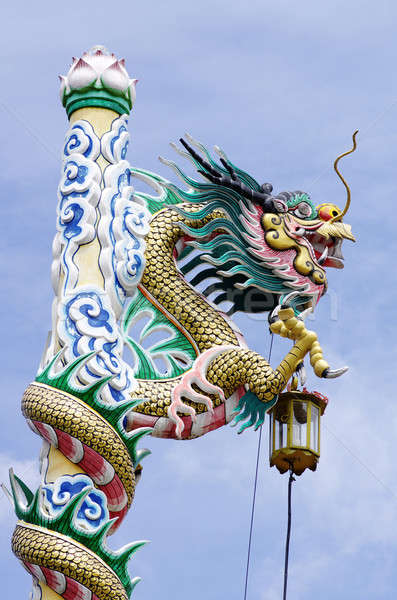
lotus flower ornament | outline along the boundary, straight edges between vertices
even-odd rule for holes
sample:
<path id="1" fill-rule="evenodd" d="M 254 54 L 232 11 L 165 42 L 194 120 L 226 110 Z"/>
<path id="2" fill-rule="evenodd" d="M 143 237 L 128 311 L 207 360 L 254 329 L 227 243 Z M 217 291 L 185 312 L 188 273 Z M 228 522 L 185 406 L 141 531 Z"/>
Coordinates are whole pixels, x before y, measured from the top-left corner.
<path id="1" fill-rule="evenodd" d="M 69 116 L 73 112 L 79 108 L 96 105 L 114 110 L 120 114 L 129 113 L 135 100 L 136 94 L 134 89 L 138 79 L 131 79 L 125 67 L 125 59 L 118 59 L 103 46 L 95 46 L 78 58 L 73 58 L 73 62 L 66 76 L 60 76 L 61 85 L 60 90 L 60 96 Z"/>

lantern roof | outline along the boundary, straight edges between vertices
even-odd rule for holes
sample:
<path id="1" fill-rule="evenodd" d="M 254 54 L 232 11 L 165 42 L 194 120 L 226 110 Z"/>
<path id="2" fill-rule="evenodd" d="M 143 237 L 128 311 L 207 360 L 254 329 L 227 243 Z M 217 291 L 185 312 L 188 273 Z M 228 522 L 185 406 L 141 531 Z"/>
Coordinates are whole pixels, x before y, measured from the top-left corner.
<path id="1" fill-rule="evenodd" d="M 328 405 L 328 397 L 324 395 L 317 391 L 310 391 L 304 386 L 301 391 L 299 390 L 289 390 L 286 392 L 284 392 L 279 396 L 287 400 L 287 399 L 304 401 L 306 400 L 313 401 L 318 404 L 321 410 L 321 415 L 323 415 L 325 410 Z"/>

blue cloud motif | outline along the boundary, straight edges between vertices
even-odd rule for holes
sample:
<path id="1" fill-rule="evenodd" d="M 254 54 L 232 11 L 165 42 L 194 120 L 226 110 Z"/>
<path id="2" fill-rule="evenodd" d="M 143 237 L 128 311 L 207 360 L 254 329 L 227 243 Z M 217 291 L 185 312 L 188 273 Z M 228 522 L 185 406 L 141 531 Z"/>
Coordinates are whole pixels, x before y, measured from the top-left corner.
<path id="1" fill-rule="evenodd" d="M 115 287 L 117 296 L 122 306 L 125 298 L 126 287 L 139 282 L 144 268 L 144 246 L 143 237 L 148 226 L 148 214 L 141 206 L 134 201 L 131 172 L 128 166 L 119 174 L 115 182 L 114 191 L 110 199 L 111 219 L 109 223 L 108 236 L 113 246 L 111 258 L 115 281 Z M 116 229 L 120 226 L 120 220 L 124 239 L 121 241 Z"/>
<path id="2" fill-rule="evenodd" d="M 62 215 L 63 218 L 61 224 L 64 229 L 63 235 L 68 240 L 81 234 L 82 228 L 78 225 L 82 218 L 84 214 L 84 210 L 79 203 L 72 203 L 67 206 L 63 212 Z"/>
<path id="3" fill-rule="evenodd" d="M 47 483 L 43 488 L 44 505 L 49 514 L 54 517 L 62 513 L 72 498 L 84 490 L 91 490 L 84 499 L 74 517 L 75 525 L 84 530 L 95 531 L 105 522 L 109 519 L 109 513 L 107 507 L 107 502 L 105 494 L 94 487 L 90 478 L 82 474 L 78 474 L 73 476 L 66 475 L 59 478 L 53 483 Z"/>
<path id="4" fill-rule="evenodd" d="M 67 342 L 71 359 L 92 352 L 96 353 L 80 368 L 79 379 L 85 383 L 90 383 L 110 376 L 112 378 L 101 388 L 100 397 L 106 402 L 121 402 L 127 400 L 134 379 L 132 370 L 121 357 L 123 346 L 121 335 L 115 317 L 102 292 L 88 288 L 70 297 L 61 308 L 60 321 L 62 325 L 61 339 Z"/>
<path id="5" fill-rule="evenodd" d="M 110 164 L 106 167 L 103 173 L 103 187 L 101 197 L 98 204 L 101 218 L 97 231 L 101 249 L 99 260 L 100 269 L 104 275 L 105 289 L 117 318 L 121 315 L 126 298 L 134 292 L 141 278 L 145 265 L 144 253 L 145 249 L 145 237 L 148 233 L 151 216 L 143 199 L 134 196 L 133 181 L 130 165 L 126 159 L 126 155 L 129 139 L 127 115 L 122 115 L 113 121 L 111 129 L 101 137 L 101 150 L 104 157 Z"/>
<path id="6" fill-rule="evenodd" d="M 117 136 L 113 137 L 110 143 L 110 148 L 113 155 L 115 155 L 115 146 L 118 142 L 118 147 L 117 149 L 120 153 L 120 159 L 125 159 L 128 147 L 129 141 L 129 136 L 128 131 L 126 125 L 123 125 L 119 128 Z M 128 134 L 122 137 L 122 132 L 126 132 Z"/>
<path id="7" fill-rule="evenodd" d="M 81 152 L 85 157 L 89 157 L 93 146 L 91 138 L 88 138 L 89 142 L 85 150 L 80 137 L 75 130 L 69 137 L 66 141 L 64 147 L 64 155 L 68 156 L 76 151 L 83 151 Z M 83 129 L 78 126 L 74 129 Z"/>
<path id="8" fill-rule="evenodd" d="M 70 128 L 66 135 L 63 152 L 64 157 L 68 157 L 73 154 L 79 153 L 85 157 L 94 160 L 98 157 L 100 150 L 100 141 L 89 122 L 83 120 L 79 120 Z"/>
<path id="9" fill-rule="evenodd" d="M 81 244 L 88 243 L 95 237 L 96 208 L 101 194 L 100 184 L 101 176 L 101 170 L 95 162 L 80 153 L 72 153 L 70 158 L 64 158 L 63 172 L 58 189 L 58 204 L 57 215 L 58 221 L 55 245 L 54 264 L 63 264 L 65 274 L 64 283 L 64 289 L 72 288 L 76 285 L 78 278 L 78 269 L 74 262 L 74 256 Z M 76 139 L 71 135 L 71 147 L 84 142 Z M 58 273 L 55 267 L 53 272 Z"/>
<path id="10" fill-rule="evenodd" d="M 80 184 L 84 184 L 86 178 L 88 173 L 88 168 L 84 165 L 80 165 L 75 161 L 70 160 L 66 164 L 64 169 L 65 177 L 63 185 L 67 187 L 75 183 L 76 182 Z"/>
<path id="11" fill-rule="evenodd" d="M 96 335 L 94 330 L 103 328 L 110 334 L 114 334 L 114 328 L 110 322 L 110 312 L 104 308 L 100 297 L 94 292 L 80 292 L 72 297 L 65 305 L 66 325 L 69 335 L 74 339 L 73 350 L 75 357 L 79 356 L 79 350 L 78 345 L 80 340 L 88 331 L 84 334 L 77 326 L 77 318 L 72 313 L 72 308 L 78 305 L 78 310 L 80 314 L 86 317 L 86 325 L 90 328 L 91 338 L 89 344 L 90 350 L 94 350 L 97 337 L 101 336 L 100 330 Z M 115 342 L 110 344 L 105 343 L 102 348 L 109 354 L 111 354 L 111 348 L 117 343 L 115 338 Z M 83 323 L 79 320 L 80 328 Z"/>
<path id="12" fill-rule="evenodd" d="M 131 278 L 134 278 L 141 273 L 143 261 L 141 255 L 133 252 L 132 250 L 127 250 L 127 254 L 128 258 L 126 265 L 126 271 Z"/>
<path id="13" fill-rule="evenodd" d="M 123 230 L 127 232 L 131 236 L 133 231 L 146 230 L 147 226 L 147 213 L 142 210 L 139 213 L 137 209 L 138 205 L 134 203 L 124 211 Z M 134 247 L 139 247 L 142 243 L 137 241 L 138 245 Z M 135 209 L 132 213 L 131 208 Z"/>
<path id="14" fill-rule="evenodd" d="M 114 330 L 109 323 L 110 313 L 101 307 L 99 312 L 97 315 L 93 315 L 89 312 L 92 311 L 92 304 L 83 304 L 80 308 L 81 313 L 87 317 L 88 324 L 92 327 L 104 327 L 108 332 L 112 332 Z"/>
<path id="15" fill-rule="evenodd" d="M 129 143 L 128 121 L 126 115 L 123 115 L 113 121 L 111 130 L 103 135 L 101 139 L 101 147 L 103 155 L 109 163 L 114 164 L 125 159 Z"/>

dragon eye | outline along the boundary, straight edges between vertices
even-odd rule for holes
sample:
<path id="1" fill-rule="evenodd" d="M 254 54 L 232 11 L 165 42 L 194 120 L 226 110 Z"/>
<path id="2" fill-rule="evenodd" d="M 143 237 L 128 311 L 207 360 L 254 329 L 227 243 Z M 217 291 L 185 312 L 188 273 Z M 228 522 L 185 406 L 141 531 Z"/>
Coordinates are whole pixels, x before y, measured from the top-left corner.
<path id="1" fill-rule="evenodd" d="M 312 208 L 310 204 L 306 202 L 301 202 L 293 211 L 295 215 L 301 218 L 306 218 L 311 216 L 312 212 Z"/>

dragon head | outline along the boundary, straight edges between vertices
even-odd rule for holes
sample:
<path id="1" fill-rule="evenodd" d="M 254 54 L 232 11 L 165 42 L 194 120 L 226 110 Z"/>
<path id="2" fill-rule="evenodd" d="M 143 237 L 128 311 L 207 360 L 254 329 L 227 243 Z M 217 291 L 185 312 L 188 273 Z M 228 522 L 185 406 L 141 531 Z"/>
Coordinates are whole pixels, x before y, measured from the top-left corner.
<path id="1" fill-rule="evenodd" d="M 263 212 L 260 221 L 264 236 L 263 244 L 264 254 L 268 253 L 270 249 L 280 253 L 280 259 L 283 263 L 283 269 L 291 274 L 295 271 L 295 275 L 300 281 L 302 277 L 308 279 L 306 286 L 314 291 L 314 286 L 318 287 L 320 297 L 326 288 L 326 267 L 343 268 L 343 256 L 341 250 L 342 243 L 345 238 L 354 241 L 350 226 L 342 222 L 341 217 L 342 212 L 335 204 L 323 204 L 315 207 L 307 194 L 300 191 L 282 193 L 275 197 L 276 213 Z"/>
<path id="2" fill-rule="evenodd" d="M 161 159 L 166 164 L 172 167 L 187 185 L 186 191 L 171 183 L 157 177 L 157 182 L 166 194 L 163 203 L 174 204 L 184 217 L 182 226 L 185 236 L 179 258 L 185 259 L 181 269 L 194 287 L 208 281 L 207 287 L 200 291 L 217 305 L 227 300 L 231 303 L 228 312 L 270 312 L 277 306 L 287 301 L 298 313 L 309 306 L 314 306 L 327 289 L 326 267 L 343 268 L 342 244 L 344 239 L 355 241 L 350 226 L 341 221 L 350 204 L 350 190 L 337 169 L 338 160 L 355 149 L 355 136 L 353 149 L 339 157 L 335 162 L 335 168 L 348 190 L 348 199 L 344 211 L 333 204 L 314 205 L 308 194 L 301 191 L 283 192 L 275 196 L 270 182 L 260 185 L 252 176 L 235 166 L 219 148 L 214 147 L 220 158 L 220 163 L 216 162 L 204 146 L 187 134 L 188 144 L 184 139 L 180 140 L 186 152 L 172 145 L 181 155 L 191 160 L 206 182 L 198 182 L 188 176 L 173 162 Z M 186 225 L 187 220 L 193 222 L 191 226 Z"/>

